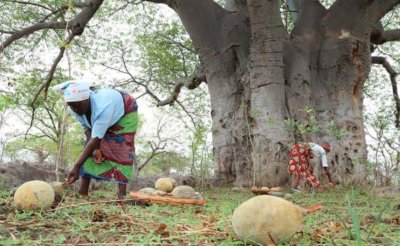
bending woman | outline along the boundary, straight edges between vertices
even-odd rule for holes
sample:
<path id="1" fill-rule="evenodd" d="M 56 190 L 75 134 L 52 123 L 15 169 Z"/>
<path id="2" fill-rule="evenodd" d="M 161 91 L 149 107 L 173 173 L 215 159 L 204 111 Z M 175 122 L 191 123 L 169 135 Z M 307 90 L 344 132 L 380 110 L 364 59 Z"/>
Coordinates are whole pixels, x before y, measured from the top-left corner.
<path id="1" fill-rule="evenodd" d="M 292 187 L 292 191 L 299 192 L 298 186 L 300 185 L 300 181 L 302 180 L 309 184 L 313 187 L 319 190 L 322 190 L 322 188 L 313 172 L 314 168 L 310 164 L 309 159 L 319 158 L 322 165 L 328 178 L 330 183 L 334 183 L 332 176 L 330 172 L 327 160 L 327 152 L 330 152 L 330 148 L 329 144 L 323 144 L 319 145 L 314 143 L 301 143 L 293 146 L 290 150 L 290 161 L 288 167 L 288 171 L 290 175 L 294 175 L 294 181 Z"/>
<path id="2" fill-rule="evenodd" d="M 81 177 L 81 182 L 79 192 L 83 195 L 87 196 L 91 178 L 115 182 L 118 184 L 118 197 L 123 198 L 126 194 L 126 186 L 132 175 L 132 171 L 135 149 L 134 142 L 138 119 L 137 111 L 138 107 L 134 98 L 128 94 L 112 89 L 101 89 L 94 91 L 90 90 L 89 83 L 81 81 L 73 80 L 54 86 L 53 89 L 64 92 L 64 99 L 75 117 L 80 123 L 87 138 L 87 140 L 83 151 L 70 172 L 66 180 L 66 184 L 71 184 Z"/>

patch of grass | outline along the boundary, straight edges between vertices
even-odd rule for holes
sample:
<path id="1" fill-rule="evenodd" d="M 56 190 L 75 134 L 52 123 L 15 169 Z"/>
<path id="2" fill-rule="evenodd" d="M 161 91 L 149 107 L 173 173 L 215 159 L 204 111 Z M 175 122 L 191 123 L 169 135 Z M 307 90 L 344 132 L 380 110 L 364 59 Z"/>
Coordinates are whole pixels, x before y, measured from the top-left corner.
<path id="1" fill-rule="evenodd" d="M 203 191 L 204 197 L 209 201 L 203 206 L 167 206 L 155 205 L 144 207 L 127 205 L 121 206 L 115 203 L 103 203 L 85 204 L 73 207 L 67 207 L 72 205 L 102 200 L 111 200 L 116 198 L 115 189 L 105 190 L 97 190 L 91 193 L 89 200 L 81 198 L 69 190 L 65 195 L 65 199 L 58 210 L 53 211 L 23 212 L 15 210 L 12 206 L 12 199 L 7 191 L 0 191 L 0 202 L 3 215 L 0 219 L 0 245 L 45 245 L 74 244 L 92 244 L 101 243 L 147 245 L 153 244 L 170 245 L 243 245 L 235 236 L 231 224 L 231 217 L 234 210 L 240 203 L 254 196 L 251 192 L 235 192 L 227 188 L 220 188 Z M 304 227 L 297 233 L 285 245 L 363 245 L 367 244 L 400 245 L 400 212 L 397 208 L 398 200 L 381 197 L 375 197 L 367 190 L 335 187 L 322 193 L 305 193 L 293 194 L 292 202 L 304 208 L 319 202 L 325 207 L 324 211 L 313 213 L 304 218 Z"/>

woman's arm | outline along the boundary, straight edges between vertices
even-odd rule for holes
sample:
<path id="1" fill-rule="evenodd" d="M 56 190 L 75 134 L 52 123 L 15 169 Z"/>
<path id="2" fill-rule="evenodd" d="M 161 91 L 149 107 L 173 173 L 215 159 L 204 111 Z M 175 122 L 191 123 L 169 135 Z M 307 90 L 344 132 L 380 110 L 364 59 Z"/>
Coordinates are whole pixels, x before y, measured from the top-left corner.
<path id="1" fill-rule="evenodd" d="M 93 152 L 97 147 L 98 149 L 99 144 L 101 139 L 100 139 L 96 137 L 95 138 L 91 138 L 85 147 L 84 151 L 81 154 L 75 165 L 79 165 L 79 167 L 90 157 L 91 157 Z"/>
<path id="2" fill-rule="evenodd" d="M 95 138 L 91 138 L 87 144 L 86 145 L 84 150 L 81 154 L 79 158 L 71 171 L 68 176 L 66 180 L 67 185 L 68 184 L 71 184 L 75 182 L 79 177 L 79 171 L 84 162 L 90 157 L 95 149 L 96 149 L 100 142 L 100 139 L 96 137 Z"/>

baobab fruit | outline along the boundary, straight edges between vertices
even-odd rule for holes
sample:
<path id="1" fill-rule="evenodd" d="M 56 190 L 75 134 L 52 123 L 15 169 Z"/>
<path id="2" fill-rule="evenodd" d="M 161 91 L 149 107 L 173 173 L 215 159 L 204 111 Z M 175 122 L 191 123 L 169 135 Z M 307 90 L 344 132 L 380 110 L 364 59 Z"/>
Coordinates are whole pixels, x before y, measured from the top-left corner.
<path id="1" fill-rule="evenodd" d="M 304 209 L 284 199 L 278 197 L 266 195 L 262 195 L 251 198 L 239 205 L 235 210 L 232 217 L 232 224 L 234 232 L 240 239 L 264 245 L 281 243 L 286 241 L 292 237 L 296 231 L 298 231 L 302 224 L 303 218 L 307 213 L 315 211 L 321 208 L 319 205 L 309 209 Z"/>
<path id="2" fill-rule="evenodd" d="M 268 195 L 279 197 L 284 197 L 285 193 L 282 192 L 270 191 L 269 190 Z"/>
<path id="3" fill-rule="evenodd" d="M 55 192 L 53 188 L 49 183 L 43 181 L 36 180 L 32 181 L 29 181 L 21 185 L 16 191 L 14 195 L 14 203 L 17 209 L 26 210 L 36 210 L 40 209 L 49 208 L 52 204 L 54 200 L 55 196 Z"/>
<path id="4" fill-rule="evenodd" d="M 175 179 L 174 178 L 170 178 L 172 182 L 173 186 L 174 189 L 177 185 L 177 183 Z"/>
<path id="5" fill-rule="evenodd" d="M 64 190 L 64 183 L 56 181 L 51 182 L 49 183 L 53 188 L 56 194 L 61 195 L 63 194 Z"/>
<path id="6" fill-rule="evenodd" d="M 149 195 L 153 195 L 157 190 L 155 188 L 147 187 L 145 188 L 143 188 L 138 191 L 139 194 Z"/>
<path id="7" fill-rule="evenodd" d="M 192 199 L 196 197 L 196 193 L 194 189 L 192 187 L 184 185 L 180 185 L 182 186 L 177 186 L 171 193 L 173 196 L 179 198 Z"/>
<path id="8" fill-rule="evenodd" d="M 161 196 L 166 196 L 171 194 L 160 190 L 155 190 L 152 194 L 152 195 Z"/>
<path id="9" fill-rule="evenodd" d="M 284 196 L 284 199 L 289 200 L 293 199 L 292 198 L 292 194 L 288 193 L 287 192 Z"/>
<path id="10" fill-rule="evenodd" d="M 280 187 L 273 187 L 269 190 L 275 192 L 281 192 L 282 190 L 282 188 Z"/>
<path id="11" fill-rule="evenodd" d="M 155 188 L 158 190 L 166 192 L 170 192 L 174 189 L 176 185 L 176 181 L 174 179 L 170 178 L 160 178 L 156 181 L 155 186 Z"/>

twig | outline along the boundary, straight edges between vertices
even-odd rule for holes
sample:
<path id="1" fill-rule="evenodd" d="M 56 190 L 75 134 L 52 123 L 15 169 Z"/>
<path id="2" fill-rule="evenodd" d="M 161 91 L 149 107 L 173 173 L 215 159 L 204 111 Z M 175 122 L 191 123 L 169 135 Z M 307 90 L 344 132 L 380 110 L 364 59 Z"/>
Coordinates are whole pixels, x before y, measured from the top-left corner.
<path id="1" fill-rule="evenodd" d="M 59 207 L 52 209 L 46 211 L 48 212 L 55 211 L 61 209 L 69 208 L 73 207 L 77 207 L 81 206 L 94 204 L 107 203 L 122 202 L 137 201 L 137 199 L 118 199 L 114 200 L 111 200 L 87 202 L 74 204 L 66 206 Z"/>
<path id="2" fill-rule="evenodd" d="M 270 232 L 268 232 L 268 235 L 274 245 L 277 245 L 276 239 L 275 241 L 274 239 Z"/>
<path id="3" fill-rule="evenodd" d="M 36 109 L 35 104 L 40 94 L 44 89 L 45 93 L 45 99 L 47 96 L 48 89 L 49 87 L 51 82 L 52 82 L 55 71 L 59 63 L 63 57 L 67 45 L 70 44 L 76 35 L 72 32 L 67 39 L 65 41 L 65 45 L 61 47 L 58 55 L 54 62 L 48 74 L 48 77 L 45 83 L 41 85 L 41 86 L 35 95 L 30 105 L 32 109 L 31 121 L 29 126 L 26 132 L 25 136 L 25 138 L 32 127 L 35 116 L 35 111 Z"/>
<path id="4" fill-rule="evenodd" d="M 393 97 L 395 102 L 396 107 L 395 120 L 395 124 L 396 128 L 400 129 L 400 100 L 397 85 L 396 78 L 398 74 L 393 68 L 390 64 L 385 57 L 382 57 L 375 56 L 371 57 L 371 62 L 375 64 L 379 64 L 383 66 L 389 74 L 391 82 L 392 88 Z"/>

